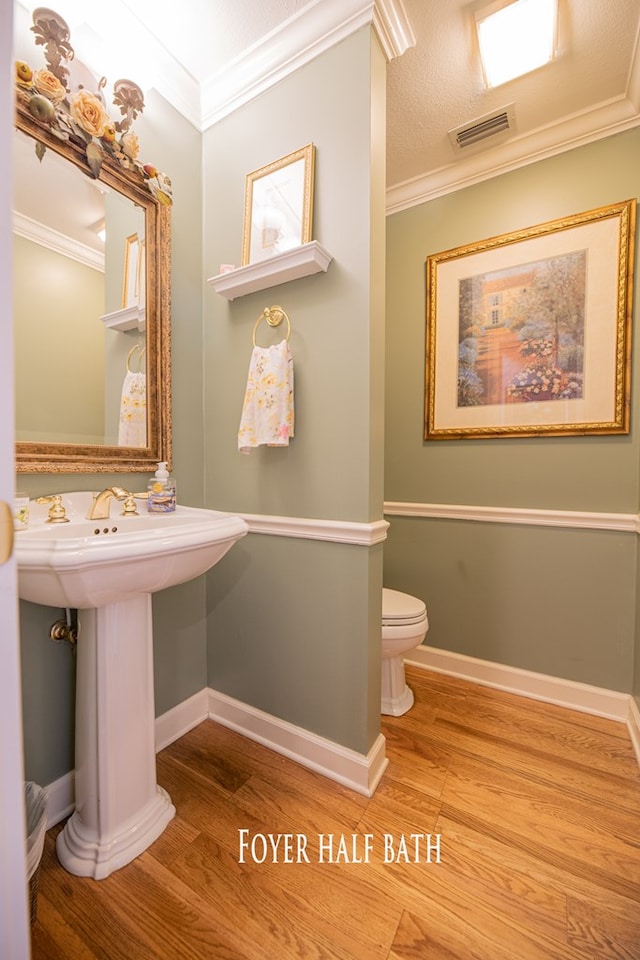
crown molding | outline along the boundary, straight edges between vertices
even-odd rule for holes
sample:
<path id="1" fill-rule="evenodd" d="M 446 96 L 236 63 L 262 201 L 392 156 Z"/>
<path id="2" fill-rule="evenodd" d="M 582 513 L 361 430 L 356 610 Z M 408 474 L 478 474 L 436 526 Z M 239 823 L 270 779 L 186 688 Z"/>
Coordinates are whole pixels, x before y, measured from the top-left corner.
<path id="1" fill-rule="evenodd" d="M 200 84 L 144 24 L 137 10 L 137 0 L 117 0 L 120 34 L 128 39 L 129 45 L 145 51 L 146 77 L 138 80 L 146 90 L 152 86 L 181 114 L 202 132 L 239 107 L 247 103 L 276 83 L 365 25 L 372 24 L 388 61 L 393 59 L 415 44 L 415 38 L 401 0 L 315 0 L 244 52 Z M 109 35 L 105 18 L 114 18 L 113 10 L 105 8 L 85 9 L 82 15 L 87 26 L 97 34 Z M 77 53 L 88 68 L 97 70 L 100 76 L 106 64 L 93 64 L 90 49 L 84 50 L 79 42 Z M 21 22 L 29 23 L 30 9 L 26 0 L 16 0 Z M 80 27 L 72 32 L 91 48 L 90 35 Z"/>
<path id="2" fill-rule="evenodd" d="M 386 213 L 390 215 L 506 173 L 640 125 L 640 56 L 637 51 L 629 75 L 626 95 L 604 102 L 593 108 L 562 119 L 558 122 L 541 128 L 527 135 L 514 138 L 484 152 L 480 152 L 434 171 L 425 176 L 412 179 L 389 187 L 386 194 Z"/>
<path id="3" fill-rule="evenodd" d="M 58 254 L 62 255 L 83 265 L 104 273 L 104 254 L 41 223 L 14 211 L 13 216 L 13 231 L 17 235 L 40 245 Z"/>
<path id="4" fill-rule="evenodd" d="M 415 44 L 415 38 L 401 0 L 325 0 L 307 6 L 298 14 L 283 23 L 281 27 L 250 47 L 239 57 L 227 64 L 202 84 L 202 116 L 201 129 L 205 130 L 250 101 L 362 27 L 372 25 L 388 61 L 400 55 Z"/>
<path id="5" fill-rule="evenodd" d="M 202 132 L 362 27 L 372 25 L 387 60 L 393 60 L 415 44 L 415 38 L 401 0 L 314 0 L 266 36 L 200 83 L 146 27 L 139 15 L 137 0 L 112 0 L 117 6 L 117 19 L 121 37 L 125 37 L 129 46 L 145 52 L 143 74 L 138 80 L 146 91 L 152 87 L 194 126 Z M 85 43 L 87 50 L 79 41 L 77 54 L 89 69 L 96 69 L 99 76 L 108 65 L 92 63 L 91 30 L 97 35 L 109 36 L 109 24 L 106 19 L 115 17 L 111 7 L 84 9 L 82 15 L 90 32 L 74 28 L 73 35 Z M 16 0 L 23 21 L 28 22 L 27 0 Z"/>
<path id="6" fill-rule="evenodd" d="M 414 33 L 401 0 L 376 0 L 373 6 L 373 25 L 388 62 L 404 54 L 411 47 L 415 46 L 416 40 Z"/>

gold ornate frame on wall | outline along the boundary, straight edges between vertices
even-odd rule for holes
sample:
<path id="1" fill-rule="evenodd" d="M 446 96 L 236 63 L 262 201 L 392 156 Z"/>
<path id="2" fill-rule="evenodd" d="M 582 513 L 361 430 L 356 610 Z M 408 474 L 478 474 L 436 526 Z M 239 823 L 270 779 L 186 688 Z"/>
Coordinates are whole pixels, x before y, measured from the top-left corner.
<path id="1" fill-rule="evenodd" d="M 632 199 L 428 256 L 427 261 L 427 311 L 424 440 L 629 433 L 631 337 L 636 200 Z"/>
<path id="2" fill-rule="evenodd" d="M 315 166 L 315 148 L 313 144 L 308 145 L 247 175 L 245 182 L 243 230 L 242 265 L 259 262 L 311 241 L 312 237 L 313 197 Z"/>
<path id="3" fill-rule="evenodd" d="M 171 334 L 171 185 L 169 179 L 151 166 L 129 159 L 114 138 L 131 134 L 131 123 L 144 107 L 141 90 L 129 80 L 115 82 L 115 102 L 124 118 L 112 125 L 112 150 L 100 145 L 93 136 L 75 136 L 73 123 L 60 114 L 62 126 L 56 126 L 58 118 L 44 120 L 28 107 L 34 95 L 33 85 L 22 82 L 18 73 L 15 127 L 34 139 L 41 160 L 50 149 L 92 178 L 100 180 L 144 210 L 145 220 L 146 287 L 145 291 L 146 331 L 147 430 L 145 447 L 27 441 L 16 443 L 16 469 L 22 473 L 40 473 L 152 472 L 158 461 L 172 462 Z M 74 58 L 65 21 L 48 8 L 39 8 L 34 14 L 34 31 L 47 39 L 46 53 L 49 69 L 64 85 L 68 71 L 63 62 Z M 73 389 L 73 370 L 56 371 L 61 389 Z"/>

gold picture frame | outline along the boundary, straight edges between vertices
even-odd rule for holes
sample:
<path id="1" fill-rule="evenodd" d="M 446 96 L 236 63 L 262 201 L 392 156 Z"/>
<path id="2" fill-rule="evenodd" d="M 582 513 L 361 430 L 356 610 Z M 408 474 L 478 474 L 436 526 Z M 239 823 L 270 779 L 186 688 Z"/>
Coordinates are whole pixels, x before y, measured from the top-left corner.
<path id="1" fill-rule="evenodd" d="M 242 266 L 265 260 L 312 240 L 313 198 L 315 167 L 315 146 L 311 143 L 247 175 L 245 181 L 242 258 Z"/>
<path id="2" fill-rule="evenodd" d="M 630 363 L 636 200 L 632 199 L 431 255 L 426 260 L 427 300 L 424 440 L 629 433 Z"/>
<path id="3" fill-rule="evenodd" d="M 124 266 L 123 273 L 122 308 L 138 305 L 139 279 L 140 264 L 139 257 L 140 251 L 138 235 L 139 234 L 135 233 L 125 238 Z"/>

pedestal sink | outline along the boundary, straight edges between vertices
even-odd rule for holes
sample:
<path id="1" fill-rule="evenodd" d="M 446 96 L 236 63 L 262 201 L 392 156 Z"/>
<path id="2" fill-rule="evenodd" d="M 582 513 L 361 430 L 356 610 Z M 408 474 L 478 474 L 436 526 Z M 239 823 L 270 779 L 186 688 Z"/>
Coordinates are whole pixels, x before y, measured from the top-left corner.
<path id="1" fill-rule="evenodd" d="M 47 524 L 47 506 L 31 502 L 30 527 L 16 534 L 19 594 L 24 600 L 55 607 L 78 609 L 81 630 L 77 650 L 75 811 L 56 840 L 58 856 L 64 867 L 73 874 L 102 879 L 140 855 L 162 832 L 176 812 L 169 795 L 156 783 L 151 595 L 156 591 L 193 579 L 215 565 L 248 530 L 245 521 L 229 513 L 180 506 L 171 514 L 147 514 L 144 505 L 140 516 L 120 516 L 121 505 L 113 500 L 110 520 L 85 520 L 93 498 L 89 491 L 62 495 L 69 523 Z"/>

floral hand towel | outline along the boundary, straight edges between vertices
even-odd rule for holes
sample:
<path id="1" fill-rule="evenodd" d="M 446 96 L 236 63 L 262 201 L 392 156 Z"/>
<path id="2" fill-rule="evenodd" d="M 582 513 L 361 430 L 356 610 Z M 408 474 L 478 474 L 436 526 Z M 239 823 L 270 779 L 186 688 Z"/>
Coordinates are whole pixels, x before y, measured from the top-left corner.
<path id="1" fill-rule="evenodd" d="M 284 340 L 278 344 L 267 348 L 255 346 L 252 352 L 241 420 L 238 436 L 238 448 L 240 452 L 249 453 L 251 449 L 263 445 L 274 446 L 287 446 L 294 435 L 293 364 L 288 341 Z"/>

